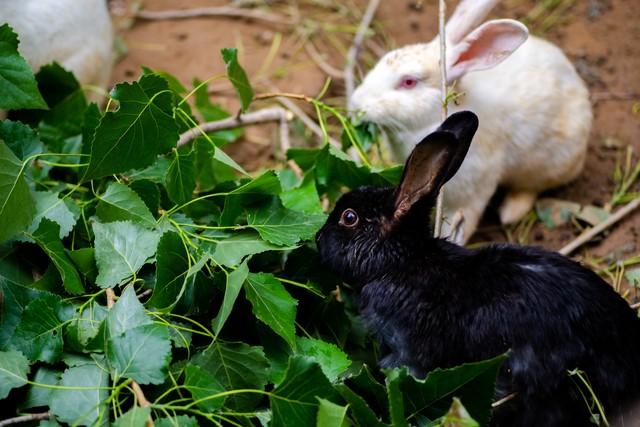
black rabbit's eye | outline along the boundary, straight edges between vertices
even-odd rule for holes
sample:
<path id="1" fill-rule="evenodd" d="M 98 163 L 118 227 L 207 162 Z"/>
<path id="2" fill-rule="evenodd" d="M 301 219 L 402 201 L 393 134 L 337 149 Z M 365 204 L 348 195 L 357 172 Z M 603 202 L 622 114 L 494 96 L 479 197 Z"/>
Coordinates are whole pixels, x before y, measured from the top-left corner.
<path id="1" fill-rule="evenodd" d="M 359 220 L 359 218 L 357 214 L 354 210 L 350 209 L 346 209 L 342 214 L 339 223 L 344 226 L 349 227 L 354 227 L 358 224 Z"/>

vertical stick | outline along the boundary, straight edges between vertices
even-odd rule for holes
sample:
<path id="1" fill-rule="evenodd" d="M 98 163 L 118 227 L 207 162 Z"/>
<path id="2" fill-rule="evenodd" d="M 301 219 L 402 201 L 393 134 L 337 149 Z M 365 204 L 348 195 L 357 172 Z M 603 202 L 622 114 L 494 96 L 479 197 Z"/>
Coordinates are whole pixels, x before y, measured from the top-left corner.
<path id="1" fill-rule="evenodd" d="M 132 380 L 131 385 L 132 389 L 140 407 L 146 407 L 150 405 L 150 402 L 146 398 L 142 390 L 136 381 Z M 107 308 L 110 309 L 114 306 L 115 302 L 115 293 L 112 287 L 106 289 L 107 304 Z M 154 427 L 154 423 L 150 414 L 145 423 L 145 427 Z"/>
<path id="2" fill-rule="evenodd" d="M 366 33 L 373 19 L 380 0 L 369 0 L 368 5 L 363 15 L 352 44 L 347 54 L 345 71 L 344 72 L 345 86 L 347 105 L 351 98 L 355 88 L 354 77 L 354 71 L 359 52 Z"/>
<path id="3" fill-rule="evenodd" d="M 440 69 L 441 79 L 442 103 L 442 122 L 448 117 L 447 105 L 447 88 L 446 65 L 446 39 L 445 30 L 446 0 L 439 0 L 439 30 L 440 52 Z M 434 237 L 440 237 L 441 235 L 443 219 L 443 202 L 444 190 L 441 189 L 437 198 L 436 207 L 436 212 L 434 232 Z"/>

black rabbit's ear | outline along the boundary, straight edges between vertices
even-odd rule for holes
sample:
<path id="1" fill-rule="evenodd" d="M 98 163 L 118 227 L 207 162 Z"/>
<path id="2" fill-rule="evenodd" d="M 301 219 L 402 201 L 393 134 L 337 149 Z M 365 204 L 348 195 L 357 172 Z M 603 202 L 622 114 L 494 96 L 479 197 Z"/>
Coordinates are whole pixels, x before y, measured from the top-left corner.
<path id="1" fill-rule="evenodd" d="M 435 197 L 443 185 L 454 176 L 463 162 L 478 125 L 478 120 L 475 114 L 466 111 L 451 115 L 438 129 L 423 139 L 413 150 L 406 163 L 402 179 L 396 193 L 393 218 L 395 222 L 405 215 L 417 201 L 427 197 Z"/>

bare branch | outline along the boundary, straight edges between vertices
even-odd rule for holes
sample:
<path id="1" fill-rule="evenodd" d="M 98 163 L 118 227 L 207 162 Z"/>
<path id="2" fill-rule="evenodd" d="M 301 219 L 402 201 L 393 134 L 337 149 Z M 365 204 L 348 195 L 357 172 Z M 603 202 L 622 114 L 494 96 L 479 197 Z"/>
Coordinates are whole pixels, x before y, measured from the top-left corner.
<path id="1" fill-rule="evenodd" d="M 327 63 L 320 52 L 316 48 L 312 41 L 310 39 L 304 46 L 305 50 L 308 55 L 313 61 L 323 72 L 329 76 L 334 79 L 344 79 L 345 77 L 343 71 L 340 70 Z"/>
<path id="2" fill-rule="evenodd" d="M 107 308 L 110 309 L 112 308 L 115 303 L 115 300 L 116 298 L 114 290 L 111 288 L 107 288 L 106 290 L 107 304 Z"/>
<path id="3" fill-rule="evenodd" d="M 447 106 L 447 86 L 446 63 L 446 36 L 445 32 L 446 2 L 445 0 L 439 0 L 439 31 L 440 53 L 440 64 L 442 103 L 442 121 L 446 120 L 448 115 Z M 444 198 L 443 189 L 441 188 L 437 198 L 436 205 L 434 236 L 441 237 L 443 218 L 443 200 Z"/>
<path id="4" fill-rule="evenodd" d="M 14 424 L 24 423 L 33 421 L 44 420 L 49 419 L 51 416 L 49 412 L 42 413 L 38 413 L 20 416 L 3 420 L 0 421 L 0 427 L 8 426 Z"/>
<path id="5" fill-rule="evenodd" d="M 515 392 L 514 392 L 492 403 L 492 408 L 496 408 L 509 401 L 516 397 L 519 394 Z"/>
<path id="6" fill-rule="evenodd" d="M 462 242 L 464 239 L 464 220 L 465 222 L 464 214 L 462 209 L 458 209 L 455 214 L 451 222 L 451 231 L 448 239 L 453 242 Z"/>
<path id="7" fill-rule="evenodd" d="M 299 107 L 287 97 L 280 96 L 275 98 L 276 100 L 303 122 L 307 128 L 309 128 L 316 136 L 322 140 L 324 139 L 324 134 L 320 126 Z M 341 145 L 338 141 L 331 137 L 329 137 L 329 143 L 337 147 L 341 147 Z M 269 82 L 269 85 L 275 93 L 281 93 L 279 89 Z"/>
<path id="8" fill-rule="evenodd" d="M 203 123 L 181 134 L 177 146 L 180 147 L 185 145 L 204 133 L 233 128 L 254 124 L 283 120 L 288 121 L 290 117 L 286 110 L 280 107 L 271 107 L 260 110 L 243 114 L 212 122 Z"/>
<path id="9" fill-rule="evenodd" d="M 347 101 L 350 100 L 355 88 L 354 81 L 354 71 L 358 56 L 366 33 L 372 21 L 380 0 L 370 0 L 363 16 L 352 44 L 347 54 L 346 63 L 344 74 L 346 95 Z"/>
<path id="10" fill-rule="evenodd" d="M 150 406 L 150 402 L 146 398 L 142 390 L 139 385 L 136 381 L 131 381 L 131 387 L 135 396 L 139 406 L 144 408 Z M 154 423 L 150 414 L 147 420 L 146 419 L 145 427 L 154 427 Z"/>
<path id="11" fill-rule="evenodd" d="M 134 394 L 139 404 L 139 406 L 144 407 L 149 406 L 149 402 L 146 398 L 142 390 L 136 381 L 132 381 L 131 386 Z M 107 308 L 110 309 L 114 306 L 116 297 L 115 293 L 112 287 L 106 289 L 107 303 Z M 146 427 L 154 427 L 154 423 L 150 415 L 146 423 Z"/>
<path id="12" fill-rule="evenodd" d="M 626 205 L 617 211 L 605 220 L 591 228 L 586 230 L 582 233 L 574 240 L 559 250 L 558 252 L 563 255 L 568 255 L 570 254 L 579 247 L 588 242 L 600 233 L 612 226 L 636 209 L 640 206 L 640 198 L 637 198 Z"/>
<path id="13" fill-rule="evenodd" d="M 276 15 L 257 10 L 247 9 L 241 9 L 236 7 L 222 6 L 220 7 L 207 7 L 176 10 L 151 11 L 145 10 L 138 11 L 135 16 L 140 19 L 151 20 L 181 19 L 201 17 L 223 17 L 246 18 L 260 20 L 280 25 L 294 25 L 295 21 Z"/>

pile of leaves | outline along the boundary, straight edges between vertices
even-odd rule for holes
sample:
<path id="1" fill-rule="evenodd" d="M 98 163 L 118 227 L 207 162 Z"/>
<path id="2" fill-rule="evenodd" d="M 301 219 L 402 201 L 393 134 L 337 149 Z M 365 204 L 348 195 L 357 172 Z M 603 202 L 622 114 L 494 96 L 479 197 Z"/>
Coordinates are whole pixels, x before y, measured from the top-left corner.
<path id="1" fill-rule="evenodd" d="M 452 420 L 459 425 L 487 424 L 495 379 L 502 358 L 433 372 L 424 380 L 416 380 L 404 369 L 379 371 L 376 367 L 377 345 L 362 327 L 352 294 L 343 287 L 337 299 L 335 290 L 342 284 L 319 264 L 312 238 L 326 219 L 321 200 L 334 201 L 343 189 L 365 185 L 392 185 L 398 180 L 399 168 L 381 169 L 357 165 L 344 152 L 332 146 L 290 150 L 286 156 L 299 167 L 266 170 L 251 177 L 220 148 L 240 138 L 242 129 L 205 134 L 178 149 L 178 136 L 201 121 L 219 120 L 230 114 L 209 101 L 206 84 L 198 83 L 190 91 L 168 74 L 145 69 L 138 81 L 116 85 L 104 110 L 89 102 L 74 76 L 55 63 L 43 67 L 35 75 L 18 52 L 18 39 L 9 26 L 0 26 L 0 107 L 12 111 L 0 124 L 0 402 L 3 418 L 48 411 L 40 425 L 145 425 L 151 418 L 156 426 L 255 425 L 288 426 L 379 426 L 438 425 Z M 232 48 L 222 52 L 229 76 L 246 110 L 254 94 Z M 346 128 L 348 138 L 360 138 L 353 128 Z"/>

